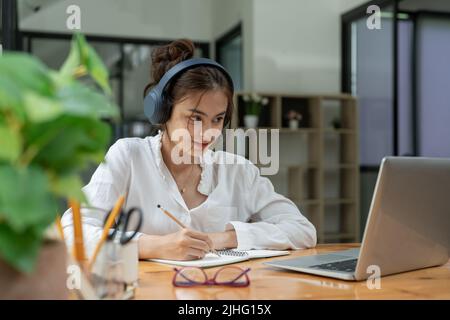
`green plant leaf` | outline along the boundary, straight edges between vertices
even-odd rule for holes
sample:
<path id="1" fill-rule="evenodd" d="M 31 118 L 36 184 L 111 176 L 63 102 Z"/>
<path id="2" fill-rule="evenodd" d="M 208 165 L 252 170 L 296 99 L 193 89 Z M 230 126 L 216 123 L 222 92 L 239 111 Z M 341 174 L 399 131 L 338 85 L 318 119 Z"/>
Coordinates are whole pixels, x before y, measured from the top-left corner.
<path id="1" fill-rule="evenodd" d="M 0 223 L 0 257 L 3 259 L 13 267 L 22 272 L 29 273 L 33 271 L 42 241 L 42 233 L 36 232 L 33 228 L 29 228 L 21 232 L 18 232 L 12 229 L 8 224 Z"/>
<path id="2" fill-rule="evenodd" d="M 4 125 L 0 124 L 0 160 L 4 160 L 12 163 L 17 160 L 21 152 L 22 144 L 21 140 L 21 136 L 10 128 Z"/>
<path id="3" fill-rule="evenodd" d="M 109 75 L 107 70 L 103 63 L 95 51 L 90 47 L 88 47 L 88 69 L 92 77 L 107 94 L 110 95 L 111 91 L 108 79 Z"/>
<path id="4" fill-rule="evenodd" d="M 23 109 L 22 97 L 22 93 L 19 87 L 12 79 L 7 77 L 6 74 L 0 73 L 0 111 L 6 112 L 11 111 L 23 122 L 25 118 L 25 113 Z"/>
<path id="5" fill-rule="evenodd" d="M 76 70 L 82 63 L 81 61 L 81 57 L 78 42 L 74 39 L 72 39 L 71 45 L 71 49 L 68 56 L 60 69 L 59 74 L 62 78 L 69 78 L 69 79 L 73 77 Z"/>
<path id="6" fill-rule="evenodd" d="M 66 198 L 72 198 L 77 200 L 82 203 L 86 202 L 86 198 L 82 190 L 83 184 L 82 180 L 78 175 L 72 174 L 73 175 L 58 176 L 50 179 L 51 183 L 51 189 L 53 193 L 61 197 Z"/>
<path id="7" fill-rule="evenodd" d="M 261 103 L 256 102 L 252 100 L 251 101 L 245 102 L 245 114 L 250 115 L 255 115 L 259 116 L 261 112 Z"/>
<path id="8" fill-rule="evenodd" d="M 108 95 L 112 92 L 108 80 L 108 71 L 96 52 L 87 42 L 84 36 L 76 33 L 72 41 L 70 54 L 60 70 L 61 74 L 66 77 L 73 76 L 80 66 L 84 66 L 90 75 L 103 90 Z"/>
<path id="9" fill-rule="evenodd" d="M 113 104 L 103 95 L 79 83 L 75 82 L 71 84 L 63 87 L 56 93 L 64 109 L 64 113 L 68 114 L 93 117 L 98 118 L 105 118 L 109 117 L 114 118 L 118 118 L 118 108 Z"/>
<path id="10" fill-rule="evenodd" d="M 29 120 L 33 122 L 43 122 L 54 119 L 61 115 L 63 112 L 63 107 L 61 103 L 57 100 L 43 96 L 37 94 L 33 92 L 26 92 L 25 94 L 24 101 L 25 109 Z"/>
<path id="11" fill-rule="evenodd" d="M 26 141 L 39 149 L 32 163 L 39 166 L 53 170 L 55 173 L 63 175 L 73 173 L 85 168 L 89 162 L 94 161 L 98 163 L 98 153 L 103 156 L 109 141 L 111 128 L 107 124 L 97 119 L 72 116 L 63 116 L 58 119 L 29 128 L 25 131 Z M 50 137 L 45 137 L 46 133 Z"/>
<path id="12" fill-rule="evenodd" d="M 25 93 L 24 98 L 24 105 L 29 120 L 33 122 L 45 122 L 56 118 L 63 114 L 68 114 L 92 117 L 95 118 L 118 118 L 118 108 L 113 104 L 103 95 L 77 82 L 74 82 L 60 88 L 54 98 L 51 98 L 39 95 L 31 91 Z"/>
<path id="13" fill-rule="evenodd" d="M 81 55 L 82 64 L 86 67 L 88 71 L 91 76 L 104 91 L 106 93 L 110 95 L 111 91 L 108 80 L 108 73 L 107 69 L 95 51 L 87 42 L 84 36 L 80 34 L 76 34 L 75 37 L 79 47 L 79 51 Z"/>
<path id="14" fill-rule="evenodd" d="M 31 226 L 39 224 L 51 224 L 57 211 L 57 204 L 56 200 L 49 192 L 49 184 L 48 179 L 42 169 L 34 167 L 18 168 L 3 164 L 0 168 L 0 217 L 9 224 L 11 228 L 17 232 L 22 232 Z"/>
<path id="15" fill-rule="evenodd" d="M 0 74 L 11 80 L 20 90 L 27 91 L 34 91 L 44 96 L 51 96 L 53 93 L 55 88 L 47 67 L 31 55 L 20 53 L 6 53 L 0 57 Z"/>

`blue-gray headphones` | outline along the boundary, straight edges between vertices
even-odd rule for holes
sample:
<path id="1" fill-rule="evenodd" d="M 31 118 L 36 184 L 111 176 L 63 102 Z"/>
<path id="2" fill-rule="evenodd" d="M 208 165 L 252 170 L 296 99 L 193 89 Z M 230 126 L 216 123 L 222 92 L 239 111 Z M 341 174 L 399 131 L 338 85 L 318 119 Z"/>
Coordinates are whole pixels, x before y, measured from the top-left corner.
<path id="1" fill-rule="evenodd" d="M 156 86 L 154 86 L 146 96 L 144 100 L 144 112 L 146 116 L 152 124 L 163 123 L 168 120 L 164 118 L 168 116 L 168 111 L 163 109 L 166 107 L 165 100 L 165 90 L 171 80 L 176 76 L 188 69 L 204 65 L 214 67 L 222 71 L 228 80 L 233 91 L 234 89 L 233 82 L 231 77 L 223 66 L 213 60 L 205 58 L 194 58 L 192 59 L 184 60 L 170 68 L 164 75 Z"/>

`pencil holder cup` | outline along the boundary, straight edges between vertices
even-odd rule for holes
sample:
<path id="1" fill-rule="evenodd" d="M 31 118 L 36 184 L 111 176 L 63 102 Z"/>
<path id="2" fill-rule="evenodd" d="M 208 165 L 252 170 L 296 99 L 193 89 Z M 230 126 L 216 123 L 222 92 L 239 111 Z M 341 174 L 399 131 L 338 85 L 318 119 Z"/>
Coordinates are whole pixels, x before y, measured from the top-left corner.
<path id="1" fill-rule="evenodd" d="M 100 299 L 125 299 L 130 297 L 137 285 L 138 277 L 138 252 L 137 241 L 131 241 L 126 244 L 121 244 L 117 241 L 107 241 L 102 249 L 92 270 L 92 282 L 97 294 Z"/>
<path id="2" fill-rule="evenodd" d="M 124 267 L 124 280 L 127 285 L 137 286 L 138 278 L 139 277 L 138 272 L 139 268 L 138 247 L 138 242 L 135 240 L 133 240 L 122 246 L 121 251 Z"/>

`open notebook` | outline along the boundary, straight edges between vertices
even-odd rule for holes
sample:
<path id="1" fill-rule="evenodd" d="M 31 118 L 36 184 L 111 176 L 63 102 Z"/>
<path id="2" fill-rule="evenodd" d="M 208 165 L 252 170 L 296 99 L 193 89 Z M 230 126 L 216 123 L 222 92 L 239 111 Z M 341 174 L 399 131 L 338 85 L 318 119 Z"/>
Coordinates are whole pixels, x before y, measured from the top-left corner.
<path id="1" fill-rule="evenodd" d="M 278 256 L 289 255 L 290 251 L 259 250 L 239 251 L 235 249 L 229 250 L 216 250 L 220 254 L 220 258 L 216 254 L 207 253 L 204 258 L 198 260 L 184 261 L 171 260 L 155 259 L 151 259 L 151 261 L 179 266 L 198 267 L 212 267 L 229 264 L 240 262 L 252 259 L 261 258 L 265 258 Z"/>

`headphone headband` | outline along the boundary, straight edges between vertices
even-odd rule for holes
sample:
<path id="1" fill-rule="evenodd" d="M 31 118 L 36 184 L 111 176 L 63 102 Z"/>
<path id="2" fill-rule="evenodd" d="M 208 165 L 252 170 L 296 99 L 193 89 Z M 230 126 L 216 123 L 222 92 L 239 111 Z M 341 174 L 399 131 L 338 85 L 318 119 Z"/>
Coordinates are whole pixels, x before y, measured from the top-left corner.
<path id="1" fill-rule="evenodd" d="M 234 90 L 233 82 L 231 77 L 223 66 L 213 60 L 205 58 L 195 58 L 182 61 L 170 68 L 163 76 L 158 83 L 147 95 L 144 100 L 144 112 L 146 116 L 152 124 L 161 123 L 164 119 L 164 94 L 166 88 L 172 79 L 182 72 L 195 67 L 203 65 L 215 67 L 223 72 L 232 88 Z"/>

